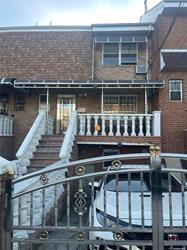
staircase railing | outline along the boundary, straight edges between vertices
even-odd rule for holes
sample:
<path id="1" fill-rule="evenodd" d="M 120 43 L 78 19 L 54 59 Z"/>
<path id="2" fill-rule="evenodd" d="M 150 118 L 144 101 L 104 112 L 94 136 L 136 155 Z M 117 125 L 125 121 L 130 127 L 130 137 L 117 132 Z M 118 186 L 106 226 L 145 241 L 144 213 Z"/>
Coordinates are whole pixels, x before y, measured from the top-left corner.
<path id="1" fill-rule="evenodd" d="M 19 149 L 16 154 L 17 159 L 18 157 L 20 168 L 22 169 L 18 172 L 22 174 L 26 173 L 27 169 L 27 167 L 30 163 L 30 159 L 33 157 L 33 153 L 36 149 L 37 144 L 38 145 L 42 135 L 46 133 L 46 131 L 51 134 L 53 130 L 51 127 L 51 118 L 48 118 L 48 120 L 49 126 L 46 126 L 46 111 L 39 111 L 38 115 L 29 131 Z"/>
<path id="2" fill-rule="evenodd" d="M 73 112 L 68 125 L 68 128 L 65 135 L 61 148 L 59 156 L 61 160 L 69 161 L 72 150 L 72 147 L 74 143 L 75 136 L 77 133 L 77 112 Z"/>

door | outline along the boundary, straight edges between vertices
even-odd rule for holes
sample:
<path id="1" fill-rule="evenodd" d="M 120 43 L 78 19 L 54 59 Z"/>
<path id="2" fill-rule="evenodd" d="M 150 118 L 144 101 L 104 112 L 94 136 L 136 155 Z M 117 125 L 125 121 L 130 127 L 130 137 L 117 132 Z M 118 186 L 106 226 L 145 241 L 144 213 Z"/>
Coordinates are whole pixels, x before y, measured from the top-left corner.
<path id="1" fill-rule="evenodd" d="M 67 130 L 68 125 L 69 121 L 70 118 L 73 111 L 75 111 L 75 96 L 65 95 L 58 95 L 57 98 L 57 109 L 56 126 L 56 133 L 59 134 L 60 134 Z"/>

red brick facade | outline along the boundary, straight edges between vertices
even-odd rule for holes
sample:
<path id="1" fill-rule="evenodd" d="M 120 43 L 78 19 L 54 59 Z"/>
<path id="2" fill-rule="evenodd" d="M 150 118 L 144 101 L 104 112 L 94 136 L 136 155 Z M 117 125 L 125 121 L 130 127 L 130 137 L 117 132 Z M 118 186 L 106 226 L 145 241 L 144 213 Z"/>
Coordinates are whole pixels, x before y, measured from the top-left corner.
<path id="1" fill-rule="evenodd" d="M 14 32 L 14 30 L 1 32 L 0 41 L 0 53 L 1 57 L 0 64 L 0 76 L 5 77 L 10 77 L 25 80 L 91 80 L 139 80 L 143 82 L 147 79 L 145 74 L 136 74 L 136 65 L 129 65 L 107 66 L 102 65 L 102 44 L 96 43 L 93 47 L 93 33 L 91 27 L 81 31 L 50 31 L 46 30 L 24 31 Z M 160 145 L 163 152 L 178 152 L 183 153 L 185 150 L 184 131 L 186 128 L 187 116 L 186 91 L 187 72 L 183 70 L 167 70 L 160 71 L 160 49 L 187 49 L 187 19 L 186 15 L 177 15 L 175 22 L 173 17 L 163 13 L 158 17 L 154 27 L 154 31 L 149 34 L 149 65 L 150 69 L 149 80 L 164 80 L 165 83 L 164 88 L 151 90 L 148 96 L 148 112 L 161 111 L 161 137 L 157 137 L 147 138 L 143 137 L 125 138 L 95 137 L 84 139 L 98 141 L 102 140 L 112 142 L 124 140 L 125 143 L 130 143 L 142 145 L 153 144 Z M 24 93 L 26 100 L 24 111 L 15 111 L 15 95 L 19 90 L 12 89 L 8 91 L 9 97 L 9 102 L 8 107 L 10 115 L 14 115 L 14 143 L 16 152 L 32 124 L 37 114 L 39 105 L 39 94 L 46 93 L 46 89 L 25 89 Z M 101 113 L 101 89 L 60 89 L 56 89 L 50 89 L 49 99 L 50 109 L 50 115 L 56 118 L 57 108 L 57 99 L 59 94 L 64 95 L 74 95 L 76 102 L 76 110 L 84 110 L 85 113 Z M 141 86 L 134 89 L 130 88 L 120 89 L 110 89 L 104 90 L 105 93 L 112 94 L 136 94 L 138 97 L 138 108 L 137 113 L 145 114 L 145 95 L 144 90 Z M 168 82 L 172 79 L 176 79 L 183 80 L 183 98 L 182 102 L 173 102 L 169 101 L 169 95 Z M 145 44 L 139 43 L 138 48 L 138 61 L 142 64 L 146 64 L 146 48 Z M 3 143 L 1 138 L 0 147 Z"/>
<path id="2" fill-rule="evenodd" d="M 173 25 L 173 20 L 174 16 L 162 15 L 158 17 L 155 27 L 155 30 L 152 37 L 152 42 L 151 51 L 152 56 L 150 60 L 151 72 L 151 78 L 162 79 L 165 81 L 165 87 L 159 91 L 154 100 L 154 107 L 159 109 L 162 113 L 161 124 L 161 143 L 163 152 L 177 152 L 179 153 L 184 152 L 184 143 L 185 145 L 183 129 L 186 129 L 187 119 L 187 91 L 186 87 L 187 79 L 187 74 L 186 70 L 166 70 L 160 71 L 160 52 L 159 48 L 164 49 L 187 49 L 187 15 L 179 16 L 178 15 Z M 183 93 L 182 102 L 178 101 L 169 101 L 169 80 L 183 80 Z M 170 32 L 166 38 L 166 36 L 172 24 L 172 27 Z"/>

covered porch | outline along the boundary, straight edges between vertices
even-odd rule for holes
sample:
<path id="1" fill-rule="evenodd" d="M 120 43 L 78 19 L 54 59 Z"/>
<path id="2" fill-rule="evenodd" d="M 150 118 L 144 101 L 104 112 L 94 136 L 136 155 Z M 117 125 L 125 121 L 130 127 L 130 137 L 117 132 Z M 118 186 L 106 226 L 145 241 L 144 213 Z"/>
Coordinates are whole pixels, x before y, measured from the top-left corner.
<path id="1" fill-rule="evenodd" d="M 132 80 L 106 81 L 66 81 L 15 81 L 15 88 L 22 88 L 29 89 L 30 93 L 37 93 L 39 96 L 39 101 L 38 110 L 45 109 L 47 113 L 55 119 L 54 134 L 61 134 L 66 132 L 72 112 L 77 112 L 76 125 L 77 123 L 77 136 L 90 136 L 94 137 L 103 136 L 143 137 L 159 137 L 160 135 L 161 112 L 157 110 L 153 110 L 151 104 L 154 93 L 154 90 L 162 88 L 164 85 L 163 81 Z"/>

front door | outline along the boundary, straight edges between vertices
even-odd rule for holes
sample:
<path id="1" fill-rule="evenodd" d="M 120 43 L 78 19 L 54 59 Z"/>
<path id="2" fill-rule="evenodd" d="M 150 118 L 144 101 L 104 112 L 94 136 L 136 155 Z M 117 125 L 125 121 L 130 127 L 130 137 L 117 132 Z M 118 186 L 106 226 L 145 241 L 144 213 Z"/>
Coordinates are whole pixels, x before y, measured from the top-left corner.
<path id="1" fill-rule="evenodd" d="M 56 133 L 59 134 L 60 134 L 67 130 L 69 120 L 73 111 L 75 111 L 75 96 L 69 95 L 58 95 L 57 98 L 57 109 L 56 126 Z"/>

